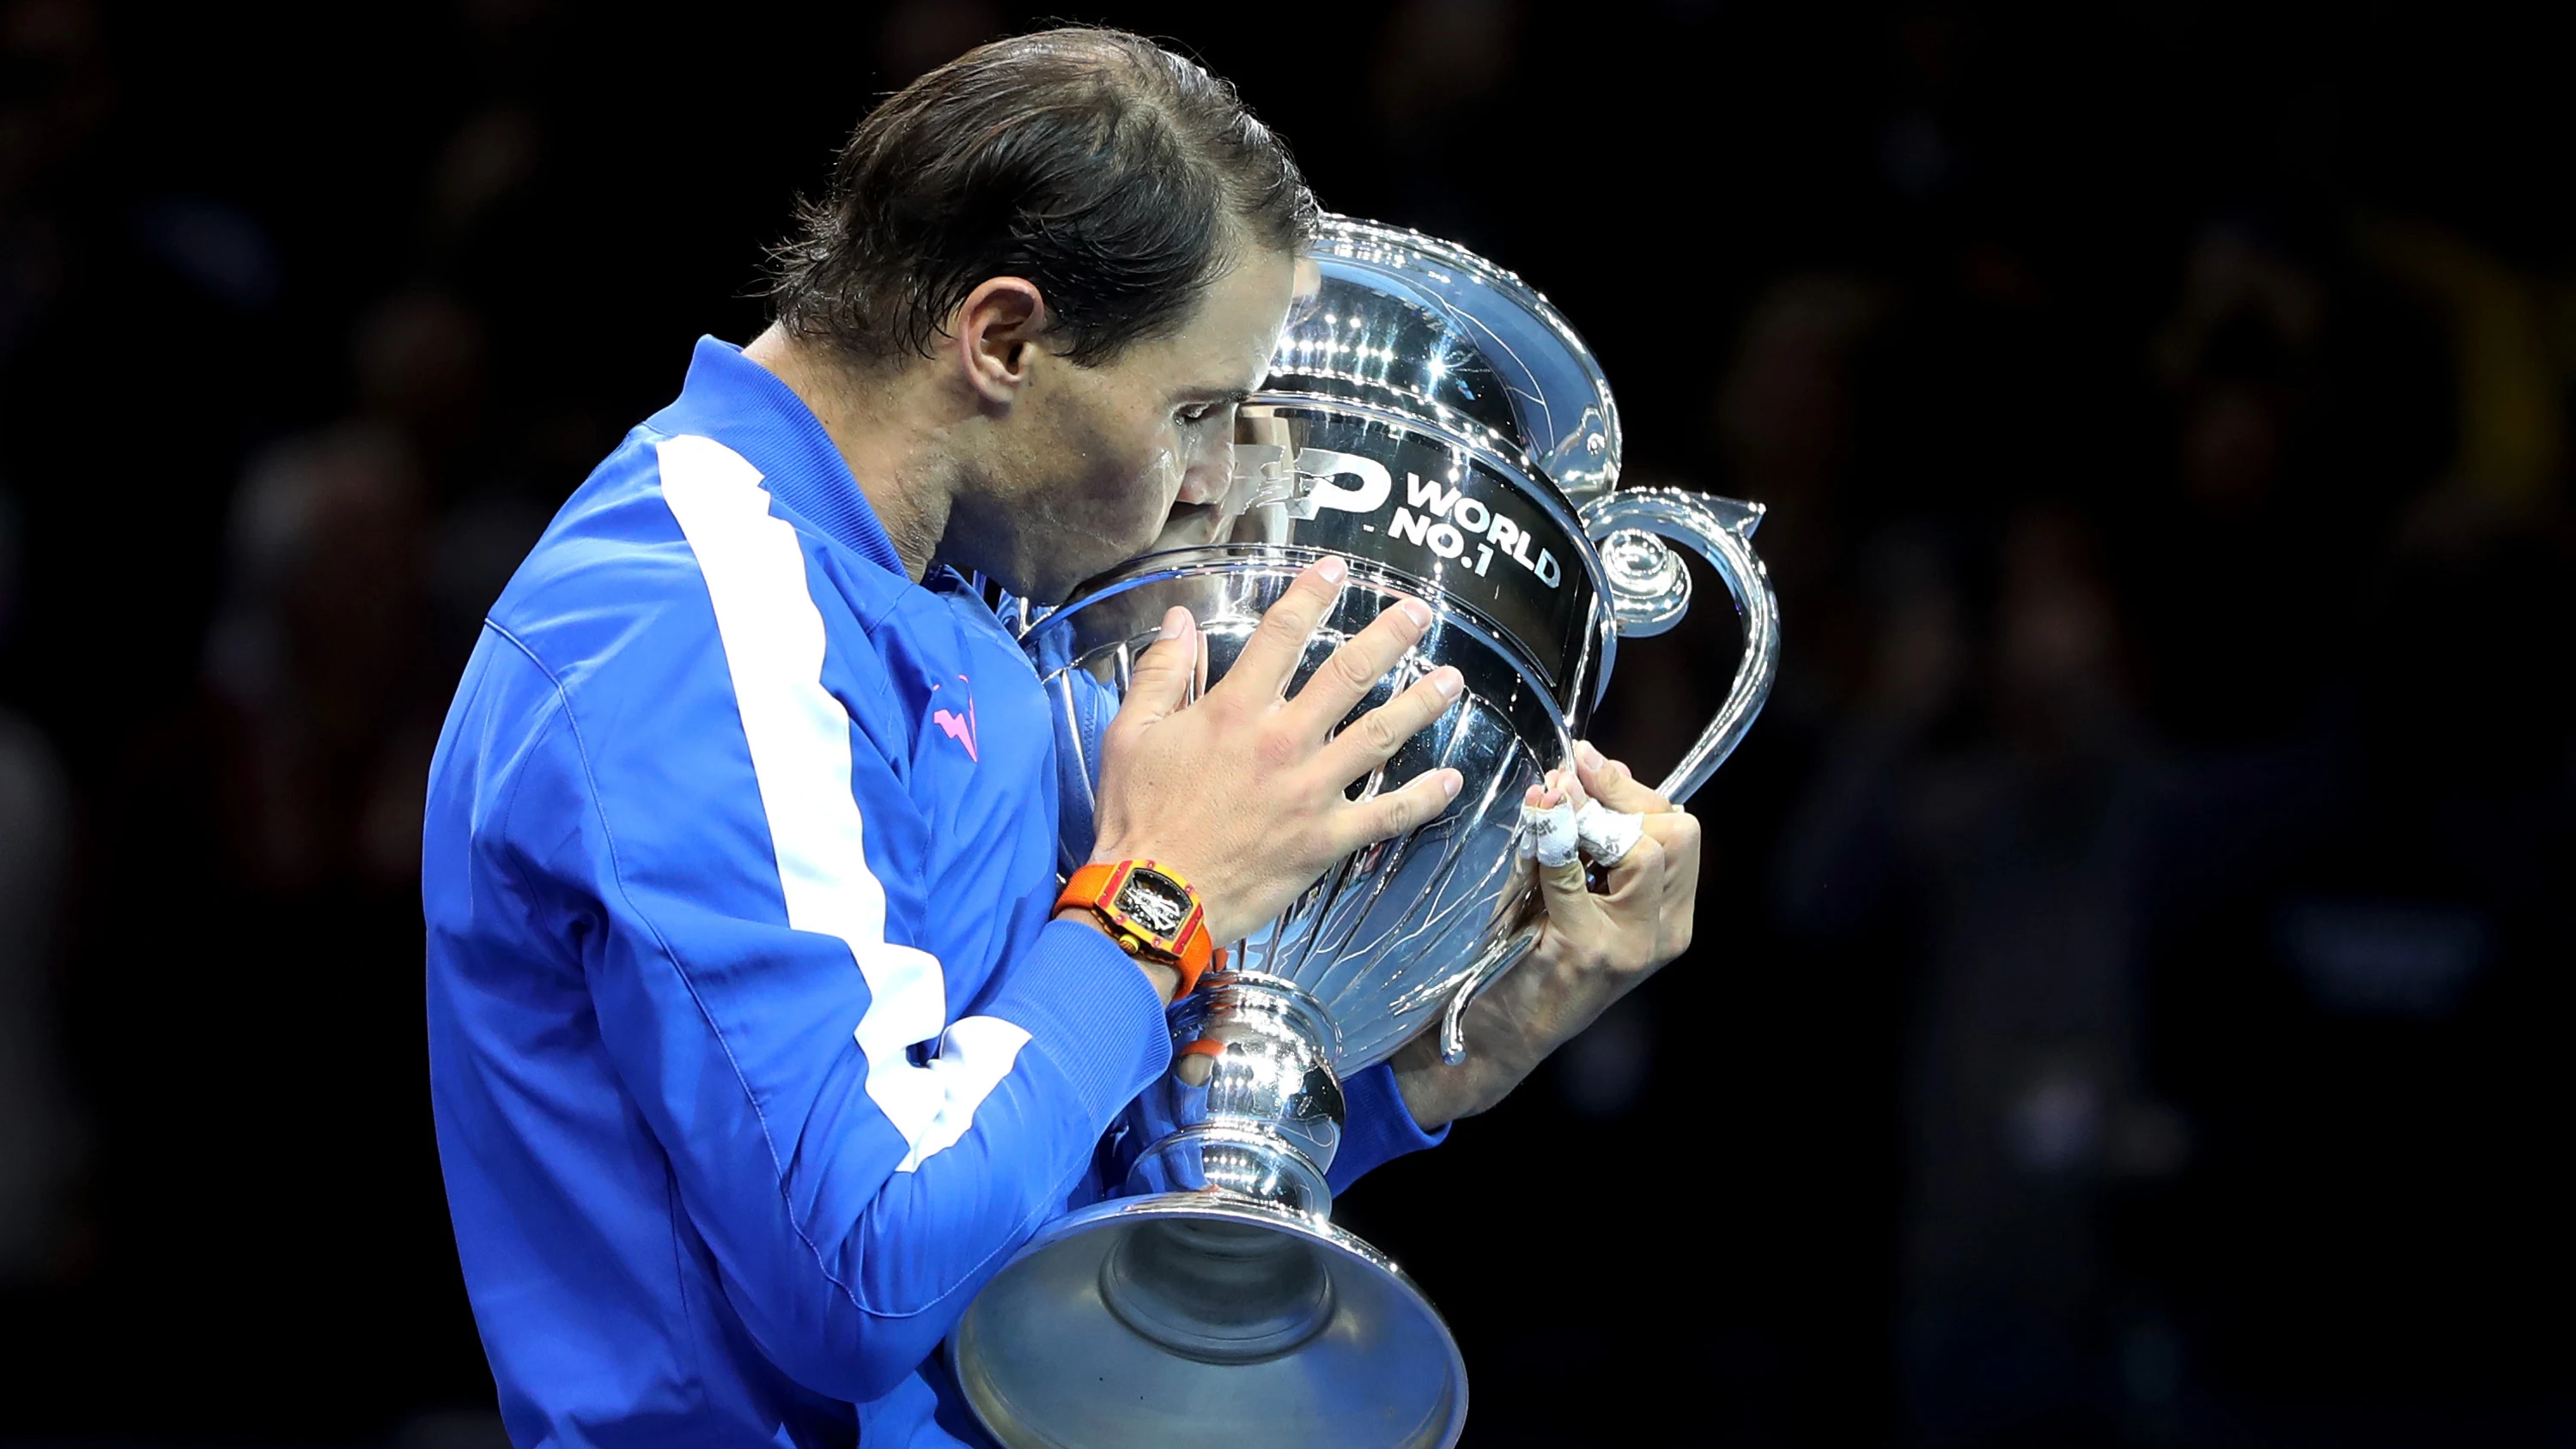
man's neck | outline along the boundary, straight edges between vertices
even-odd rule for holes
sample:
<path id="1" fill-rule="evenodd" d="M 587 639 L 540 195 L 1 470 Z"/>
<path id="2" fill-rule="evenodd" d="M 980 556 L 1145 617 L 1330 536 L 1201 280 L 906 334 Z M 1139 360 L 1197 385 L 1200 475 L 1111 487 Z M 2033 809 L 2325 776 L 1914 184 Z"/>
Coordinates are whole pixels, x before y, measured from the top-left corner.
<path id="1" fill-rule="evenodd" d="M 882 380 L 867 378 L 817 344 L 797 340 L 773 325 L 743 349 L 743 355 L 772 372 L 809 407 L 844 460 L 911 579 L 925 578 L 945 532 L 955 497 L 956 470 L 941 463 L 940 441 L 948 429 L 920 381 L 895 368 Z"/>

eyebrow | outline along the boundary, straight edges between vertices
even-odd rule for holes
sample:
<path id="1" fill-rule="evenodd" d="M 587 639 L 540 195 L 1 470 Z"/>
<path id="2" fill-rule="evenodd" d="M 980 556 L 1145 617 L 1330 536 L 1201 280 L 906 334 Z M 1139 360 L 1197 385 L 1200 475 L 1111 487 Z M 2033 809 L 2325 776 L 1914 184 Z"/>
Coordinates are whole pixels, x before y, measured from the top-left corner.
<path id="1" fill-rule="evenodd" d="M 1221 388 L 1191 387 L 1182 389 L 1174 395 L 1174 400 L 1182 402 L 1226 402 L 1239 405 L 1248 401 L 1252 395 L 1251 389 L 1240 387 Z"/>

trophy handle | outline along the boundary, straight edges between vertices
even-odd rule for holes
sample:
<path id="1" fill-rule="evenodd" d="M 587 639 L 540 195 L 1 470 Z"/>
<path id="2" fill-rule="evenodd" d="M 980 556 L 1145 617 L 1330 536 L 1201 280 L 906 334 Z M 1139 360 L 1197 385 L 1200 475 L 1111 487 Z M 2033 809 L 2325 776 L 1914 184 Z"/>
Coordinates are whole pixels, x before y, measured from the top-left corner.
<path id="1" fill-rule="evenodd" d="M 1580 513 L 1588 535 L 1599 548 L 1618 637 L 1647 637 L 1667 631 L 1687 613 L 1692 590 L 1689 571 L 1663 539 L 1686 544 L 1717 570 L 1744 620 L 1745 648 L 1727 699 L 1657 791 L 1680 806 L 1704 785 L 1746 734 L 1771 692 L 1779 664 L 1778 604 L 1765 567 L 1749 542 L 1765 511 L 1762 505 L 1671 488 L 1618 490 L 1591 500 Z M 1526 925 L 1487 950 L 1450 998 L 1440 1026 L 1441 1057 L 1452 1066 L 1466 1059 L 1463 1014 L 1476 996 L 1512 967 L 1536 940 L 1536 927 Z"/>
<path id="2" fill-rule="evenodd" d="M 1765 567 L 1749 542 L 1765 511 L 1763 505 L 1670 488 L 1616 490 L 1593 500 L 1581 510 L 1586 532 L 1600 550 L 1619 637 L 1646 637 L 1666 631 L 1688 612 L 1691 589 L 1689 571 L 1662 539 L 1684 543 L 1708 562 L 1724 582 L 1744 621 L 1744 654 L 1725 702 L 1657 791 L 1682 805 L 1706 782 L 1744 737 L 1771 691 L 1779 664 L 1778 604 Z"/>
<path id="3" fill-rule="evenodd" d="M 1452 1067 L 1466 1060 L 1467 1046 L 1463 1031 L 1463 1015 L 1475 997 L 1512 967 L 1535 943 L 1539 931 L 1535 923 L 1519 925 L 1510 935 L 1488 947 L 1480 960 L 1470 967 L 1444 1009 L 1439 1031 L 1439 1047 L 1443 1061 Z"/>

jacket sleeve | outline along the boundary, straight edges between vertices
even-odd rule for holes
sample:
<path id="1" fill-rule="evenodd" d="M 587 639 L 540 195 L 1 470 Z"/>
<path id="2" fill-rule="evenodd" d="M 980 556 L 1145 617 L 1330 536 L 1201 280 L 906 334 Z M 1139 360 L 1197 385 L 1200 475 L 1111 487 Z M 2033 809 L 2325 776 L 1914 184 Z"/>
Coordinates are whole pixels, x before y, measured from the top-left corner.
<path id="1" fill-rule="evenodd" d="M 1443 1123 L 1435 1132 L 1422 1129 L 1402 1099 L 1391 1063 L 1382 1062 L 1352 1076 L 1343 1084 L 1346 1116 L 1343 1136 L 1326 1181 L 1333 1193 L 1341 1193 L 1375 1167 L 1409 1153 L 1441 1145 L 1453 1124 Z"/>
<path id="2" fill-rule="evenodd" d="M 659 731 L 613 719 L 595 722 L 587 746 L 579 709 L 524 767 L 505 825 L 521 864 L 573 904 L 563 932 L 579 949 L 603 1047 L 670 1164 L 675 1208 L 711 1255 L 728 1302 L 766 1356 L 811 1390 L 853 1402 L 879 1397 L 934 1352 L 980 1286 L 1039 1223 L 1063 1210 L 1106 1125 L 1169 1060 L 1161 1001 L 1138 969 L 1101 933 L 1074 923 L 987 934 L 1001 956 L 976 1000 L 951 1001 L 943 962 L 914 944 L 961 937 L 954 922 L 908 918 L 931 910 L 919 891 L 884 887 L 905 863 L 879 858 L 868 829 L 915 808 L 890 765 L 846 722 L 816 737 L 842 741 L 837 767 L 810 778 L 774 779 L 744 749 L 747 725 L 654 699 L 668 717 Z"/>

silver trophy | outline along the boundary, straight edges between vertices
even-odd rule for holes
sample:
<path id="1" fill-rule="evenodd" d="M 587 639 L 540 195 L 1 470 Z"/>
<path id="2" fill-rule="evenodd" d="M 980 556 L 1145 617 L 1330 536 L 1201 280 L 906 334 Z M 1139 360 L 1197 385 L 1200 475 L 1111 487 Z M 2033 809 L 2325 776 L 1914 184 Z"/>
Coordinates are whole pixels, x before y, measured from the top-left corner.
<path id="1" fill-rule="evenodd" d="M 1068 606 L 1019 623 L 1058 712 L 1066 872 L 1087 859 L 1100 727 L 1169 606 L 1189 606 L 1208 642 L 1201 687 L 1223 675 L 1269 605 L 1322 553 L 1346 557 L 1351 572 L 1337 607 L 1315 634 L 1291 688 L 1399 596 L 1424 599 L 1436 621 L 1412 654 L 1353 711 L 1354 719 L 1442 663 L 1463 671 L 1460 701 L 1355 790 L 1374 793 L 1446 765 L 1466 784 L 1443 817 L 1342 860 L 1171 1009 L 1174 1065 L 1131 1109 L 1106 1154 L 1124 1173 L 1124 1193 L 1049 1223 L 983 1288 L 950 1343 L 954 1369 L 983 1425 L 1008 1449 L 1113 1449 L 1186 1440 L 1235 1448 L 1446 1449 L 1462 1432 L 1468 1393 L 1461 1354 L 1431 1302 L 1391 1260 L 1330 1222 L 1327 1177 L 1343 1127 L 1341 1081 L 1432 1029 L 1450 1061 L 1464 1059 L 1463 1009 L 1532 945 L 1539 925 L 1516 846 L 1523 791 L 1566 759 L 1608 683 L 1619 641 L 1669 629 L 1689 608 L 1692 575 L 1664 540 L 1686 544 L 1722 578 L 1742 618 L 1743 649 L 1726 702 L 1660 789 L 1678 803 L 1702 785 L 1744 736 L 1770 689 L 1779 656 L 1775 598 L 1750 543 L 1761 506 L 1672 489 L 1618 489 L 1621 431 L 1608 384 L 1587 347 L 1550 303 L 1509 273 L 1450 243 L 1363 220 L 1329 217 L 1308 256 L 1318 274 L 1278 347 L 1267 386 L 1244 410 L 1233 497 L 1208 522 L 1207 543 L 1150 554 L 1095 583 Z"/>

